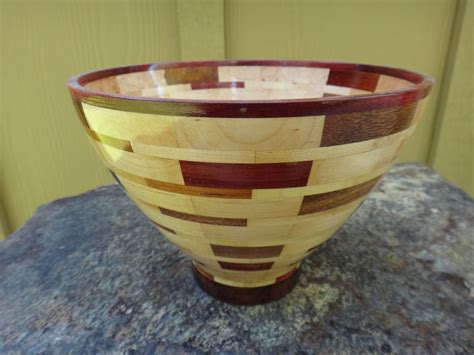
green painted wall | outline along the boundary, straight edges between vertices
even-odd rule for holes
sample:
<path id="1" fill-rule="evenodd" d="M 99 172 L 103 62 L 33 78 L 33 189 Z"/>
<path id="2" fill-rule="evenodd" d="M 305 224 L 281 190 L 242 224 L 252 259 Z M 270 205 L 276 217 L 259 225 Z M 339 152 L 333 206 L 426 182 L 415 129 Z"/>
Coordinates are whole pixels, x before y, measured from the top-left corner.
<path id="1" fill-rule="evenodd" d="M 238 0 L 67 0 L 0 0 L 0 124 L 0 236 L 18 228 L 40 204 L 65 196 L 78 193 L 112 181 L 88 143 L 73 109 L 64 83 L 70 75 L 95 68 L 167 60 L 229 58 L 274 58 L 337 60 L 380 64 L 408 68 L 433 75 L 437 80 L 424 120 L 404 150 L 401 159 L 429 163 L 454 182 L 473 193 L 472 130 L 472 0 L 466 0 Z M 456 145 L 456 159 L 450 152 Z M 463 130 L 461 141 L 457 130 Z"/>

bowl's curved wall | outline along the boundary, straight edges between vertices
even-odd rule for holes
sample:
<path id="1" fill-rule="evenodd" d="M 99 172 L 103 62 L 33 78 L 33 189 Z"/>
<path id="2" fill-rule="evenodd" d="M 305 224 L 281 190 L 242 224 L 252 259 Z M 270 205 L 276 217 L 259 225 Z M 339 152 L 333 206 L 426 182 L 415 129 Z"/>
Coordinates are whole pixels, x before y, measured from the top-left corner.
<path id="1" fill-rule="evenodd" d="M 316 114 L 306 115 L 291 108 L 275 111 L 262 117 L 247 118 L 248 111 L 243 110 L 240 118 L 234 111 L 227 117 L 211 113 L 209 118 L 203 110 L 186 115 L 186 110 L 150 112 L 135 103 L 131 105 L 121 99 L 94 98 L 72 89 L 82 121 L 97 152 L 130 196 L 168 239 L 192 257 L 196 268 L 205 276 L 221 284 L 245 288 L 269 285 L 285 279 L 299 267 L 300 261 L 319 245 L 332 236 L 358 207 L 389 167 L 406 138 L 412 133 L 418 121 L 428 89 L 417 88 L 411 100 L 392 100 L 376 106 L 369 100 L 333 113 L 329 112 L 323 102 L 314 103 Z M 332 95 L 325 92 L 326 82 L 315 90 L 320 95 L 335 96 L 337 91 L 358 95 L 357 90 L 376 92 L 400 88 L 400 83 L 393 77 L 393 88 L 385 76 L 377 74 L 369 89 L 366 82 L 350 79 L 350 70 L 337 85 L 331 85 Z M 168 104 L 149 101 L 146 107 Z M 331 69 L 325 69 L 325 81 L 331 76 Z M 240 107 L 251 107 L 251 103 L 240 102 Z M 123 107 L 113 106 L 122 101 Z M 221 106 L 218 112 L 226 112 Z"/>

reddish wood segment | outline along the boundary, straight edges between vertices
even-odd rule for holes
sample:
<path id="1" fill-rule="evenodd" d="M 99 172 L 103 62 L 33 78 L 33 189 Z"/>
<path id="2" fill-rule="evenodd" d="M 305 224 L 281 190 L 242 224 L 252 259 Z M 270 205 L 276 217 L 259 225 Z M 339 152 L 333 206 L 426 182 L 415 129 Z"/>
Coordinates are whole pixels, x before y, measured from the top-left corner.
<path id="1" fill-rule="evenodd" d="M 218 82 L 218 68 L 214 66 L 201 66 L 199 67 L 185 67 L 169 68 L 165 69 L 165 79 L 169 85 L 202 82 Z"/>
<path id="2" fill-rule="evenodd" d="M 267 270 L 271 269 L 274 263 L 275 262 L 261 263 L 247 264 L 241 263 L 235 263 L 219 261 L 218 262 L 223 269 L 233 270 L 244 271 L 252 271 Z"/>
<path id="3" fill-rule="evenodd" d="M 280 188 L 306 186 L 313 161 L 307 161 L 292 163 L 249 164 L 204 163 L 200 162 L 182 161 L 180 162 L 184 180 L 186 185 L 194 186 L 249 189 L 268 188 Z"/>
<path id="4" fill-rule="evenodd" d="M 261 247 L 241 247 L 227 246 L 217 245 L 211 244 L 211 248 L 216 256 L 234 258 L 266 258 L 275 257 L 279 256 L 284 246 L 284 245 Z"/>
<path id="5" fill-rule="evenodd" d="M 381 177 L 376 178 L 361 184 L 344 189 L 326 193 L 305 196 L 298 215 L 310 214 L 334 208 L 348 203 L 364 196 L 369 193 Z"/>
<path id="6" fill-rule="evenodd" d="M 119 176 L 136 183 L 160 190 L 194 196 L 199 196 L 220 198 L 241 199 L 250 199 L 252 195 L 252 190 L 248 189 L 233 189 L 217 188 L 199 187 L 182 185 L 159 181 L 135 175 L 114 167 L 108 167 L 112 170 Z"/>
<path id="7" fill-rule="evenodd" d="M 191 83 L 191 90 L 207 89 L 228 88 L 245 88 L 245 82 L 240 82 L 242 81 L 236 82 L 199 82 Z"/>
<path id="8" fill-rule="evenodd" d="M 211 217 L 191 214 L 175 211 L 160 207 L 160 211 L 164 214 L 172 217 L 199 223 L 218 225 L 233 226 L 247 226 L 247 219 L 231 218 L 227 218 Z"/>
<path id="9" fill-rule="evenodd" d="M 243 305 L 250 305 L 266 303 L 277 300 L 283 297 L 292 290 L 296 283 L 298 278 L 298 272 L 294 272 L 287 278 L 274 284 L 266 286 L 253 288 L 242 288 L 229 286 L 217 283 L 213 280 L 212 276 L 206 273 L 194 266 L 193 267 L 193 272 L 195 280 L 201 289 L 213 297 L 228 303 Z"/>
<path id="10" fill-rule="evenodd" d="M 194 265 L 192 267 L 193 272 L 195 272 L 199 273 L 200 276 L 208 280 L 214 280 L 214 279 L 213 275 Z M 202 263 L 197 263 L 200 264 Z"/>
<path id="11" fill-rule="evenodd" d="M 327 84 L 330 85 L 348 87 L 356 89 L 374 92 L 377 86 L 379 75 L 374 73 L 368 73 L 360 71 L 339 71 L 331 70 L 328 79 Z"/>
<path id="12" fill-rule="evenodd" d="M 406 106 L 392 107 L 378 110 L 326 116 L 324 128 L 321 142 L 321 146 L 329 146 L 345 144 L 372 139 L 389 135 L 405 129 L 409 126 L 416 109 L 416 104 L 411 104 Z"/>

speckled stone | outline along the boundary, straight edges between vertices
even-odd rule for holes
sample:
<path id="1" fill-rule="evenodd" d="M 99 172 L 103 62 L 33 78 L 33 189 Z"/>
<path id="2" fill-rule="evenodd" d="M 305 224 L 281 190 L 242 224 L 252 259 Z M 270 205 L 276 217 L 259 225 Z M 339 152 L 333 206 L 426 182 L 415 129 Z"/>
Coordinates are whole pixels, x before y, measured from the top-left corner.
<path id="1" fill-rule="evenodd" d="M 427 167 L 413 164 L 396 165 L 369 198 L 336 235 L 303 263 L 299 283 L 288 296 L 276 302 L 261 306 L 241 307 L 222 303 L 207 296 L 194 283 L 190 270 L 190 260 L 162 237 L 116 185 L 102 187 L 84 194 L 55 201 L 41 207 L 25 225 L 0 245 L 0 353 L 12 352 L 94 354 L 107 352 L 126 353 L 158 353 L 163 354 L 220 352 L 285 353 L 405 353 L 474 354 L 474 201 L 463 192 L 449 184 Z"/>

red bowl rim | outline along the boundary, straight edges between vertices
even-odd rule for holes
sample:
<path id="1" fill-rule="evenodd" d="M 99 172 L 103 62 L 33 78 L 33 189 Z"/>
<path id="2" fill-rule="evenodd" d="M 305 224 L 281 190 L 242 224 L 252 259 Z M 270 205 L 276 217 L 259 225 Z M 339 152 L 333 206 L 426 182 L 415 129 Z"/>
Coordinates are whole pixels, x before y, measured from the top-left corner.
<path id="1" fill-rule="evenodd" d="M 160 103 L 175 106 L 181 104 L 196 107 L 199 112 L 189 115 L 196 116 L 205 116 L 207 111 L 212 116 L 219 116 L 223 111 L 230 112 L 230 117 L 248 117 L 253 113 L 264 116 L 275 116 L 272 112 L 282 108 L 287 104 L 291 106 L 292 114 L 288 113 L 276 114 L 276 116 L 297 116 L 309 114 L 316 110 L 320 114 L 335 113 L 341 113 L 399 105 L 405 105 L 419 100 L 427 96 L 434 82 L 431 76 L 417 73 L 412 71 L 392 67 L 342 62 L 308 61 L 294 60 L 219 60 L 215 61 L 191 61 L 159 62 L 146 64 L 125 66 L 96 70 L 84 73 L 71 77 L 67 84 L 73 96 L 78 100 L 85 98 L 96 98 L 100 101 L 106 102 L 127 100 L 131 102 L 147 104 Z M 198 67 L 200 66 L 283 66 L 325 68 L 338 71 L 355 71 L 392 76 L 412 82 L 415 84 L 402 89 L 378 93 L 373 93 L 354 96 L 340 96 L 296 99 L 238 100 L 205 100 L 147 97 L 125 95 L 101 91 L 85 87 L 87 83 L 103 78 L 115 75 L 161 69 L 185 67 Z M 279 107 L 272 108 L 275 104 Z M 246 113 L 248 107 L 250 112 Z"/>

